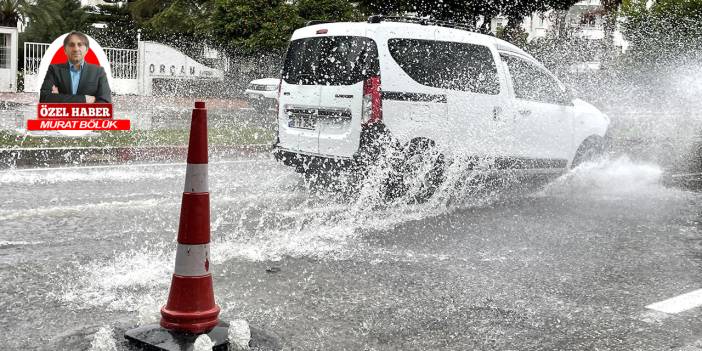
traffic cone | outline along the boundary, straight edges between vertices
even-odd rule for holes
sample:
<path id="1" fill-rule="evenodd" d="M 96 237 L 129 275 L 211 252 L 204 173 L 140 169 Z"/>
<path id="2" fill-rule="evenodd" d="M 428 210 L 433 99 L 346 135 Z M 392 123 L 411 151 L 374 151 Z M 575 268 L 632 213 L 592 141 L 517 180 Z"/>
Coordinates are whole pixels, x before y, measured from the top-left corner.
<path id="1" fill-rule="evenodd" d="M 215 304 L 212 279 L 209 269 L 210 213 L 209 192 L 207 180 L 208 159 L 207 140 L 207 118 L 204 102 L 196 102 L 192 117 L 188 153 L 185 185 L 181 207 L 175 268 L 167 304 L 161 310 L 162 317 L 160 324 L 163 328 L 195 334 L 207 332 L 217 325 L 220 308 Z"/>
<path id="2" fill-rule="evenodd" d="M 160 325 L 150 325 L 133 329 L 124 334 L 127 339 L 145 347 L 166 350 L 182 350 L 193 344 L 198 335 L 206 333 L 214 343 L 214 349 L 226 349 L 228 344 L 228 324 L 219 321 L 220 308 L 215 304 L 212 277 L 210 270 L 210 210 L 208 180 L 207 113 L 204 102 L 197 101 L 193 110 L 188 150 L 185 186 L 183 192 L 177 241 L 176 261 L 168 299 L 166 305 L 162 307 Z"/>

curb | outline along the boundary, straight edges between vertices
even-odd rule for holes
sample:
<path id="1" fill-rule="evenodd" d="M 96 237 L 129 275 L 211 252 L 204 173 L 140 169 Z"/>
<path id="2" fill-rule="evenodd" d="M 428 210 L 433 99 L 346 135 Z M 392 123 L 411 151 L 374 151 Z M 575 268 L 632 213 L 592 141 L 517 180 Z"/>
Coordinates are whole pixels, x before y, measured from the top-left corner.
<path id="1" fill-rule="evenodd" d="M 83 165 L 106 164 L 127 163 L 137 161 L 157 161 L 184 160 L 187 155 L 187 145 L 172 145 L 170 146 L 136 147 L 83 147 L 61 148 L 22 148 L 0 149 L 0 168 L 40 167 L 66 165 Z M 271 151 L 273 146 L 269 144 L 253 144 L 251 145 L 213 146 L 208 149 L 211 155 L 217 157 L 244 157 Z"/>

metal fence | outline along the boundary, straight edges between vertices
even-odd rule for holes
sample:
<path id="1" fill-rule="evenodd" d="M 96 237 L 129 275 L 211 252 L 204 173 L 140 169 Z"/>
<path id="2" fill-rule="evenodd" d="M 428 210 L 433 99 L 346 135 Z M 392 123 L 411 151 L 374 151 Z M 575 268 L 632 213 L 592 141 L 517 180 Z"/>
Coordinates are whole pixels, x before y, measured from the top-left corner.
<path id="1" fill-rule="evenodd" d="M 42 58 L 49 47 L 50 44 L 45 43 L 25 42 L 24 45 L 24 75 L 32 75 L 37 74 Z"/>
<path id="2" fill-rule="evenodd" d="M 138 63 L 138 50 L 130 49 L 104 48 L 104 51 L 110 64 L 113 78 L 118 79 L 137 79 Z M 25 75 L 32 75 L 37 74 L 41 60 L 48 48 L 50 44 L 42 43 L 26 42 L 24 45 L 24 71 Z"/>
<path id="3" fill-rule="evenodd" d="M 138 65 L 138 50 L 130 49 L 105 48 L 104 51 L 110 64 L 113 78 L 118 79 L 137 79 Z"/>

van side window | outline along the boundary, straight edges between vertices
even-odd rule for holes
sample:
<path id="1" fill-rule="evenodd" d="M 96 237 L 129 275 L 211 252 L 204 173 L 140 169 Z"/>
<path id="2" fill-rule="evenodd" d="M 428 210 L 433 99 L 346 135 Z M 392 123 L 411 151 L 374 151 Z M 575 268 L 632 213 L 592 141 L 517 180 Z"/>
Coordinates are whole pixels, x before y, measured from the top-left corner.
<path id="1" fill-rule="evenodd" d="M 511 55 L 501 54 L 501 58 L 507 65 L 511 77 L 515 95 L 516 98 L 540 102 L 555 104 L 562 104 L 565 100 L 565 93 L 555 79 L 539 67 L 528 61 Z"/>
<path id="2" fill-rule="evenodd" d="M 465 43 L 412 39 L 403 39 L 395 38 L 388 41 L 389 50 L 393 58 L 398 64 L 412 79 L 421 84 L 431 87 L 494 95 L 499 94 L 500 89 L 495 61 L 488 47 L 484 46 Z"/>

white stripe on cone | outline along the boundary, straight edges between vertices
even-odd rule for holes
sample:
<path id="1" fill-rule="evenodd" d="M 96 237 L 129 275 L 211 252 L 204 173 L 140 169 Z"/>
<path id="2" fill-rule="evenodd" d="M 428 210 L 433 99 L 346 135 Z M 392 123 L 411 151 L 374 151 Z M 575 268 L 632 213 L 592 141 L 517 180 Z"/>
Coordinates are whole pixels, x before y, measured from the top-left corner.
<path id="1" fill-rule="evenodd" d="M 192 245 L 178 244 L 176 255 L 176 260 L 174 274 L 182 276 L 203 276 L 209 274 L 209 242 L 208 244 Z"/>
<path id="2" fill-rule="evenodd" d="M 184 190 L 186 192 L 209 192 L 208 183 L 208 164 L 187 164 L 186 172 L 186 176 Z"/>

